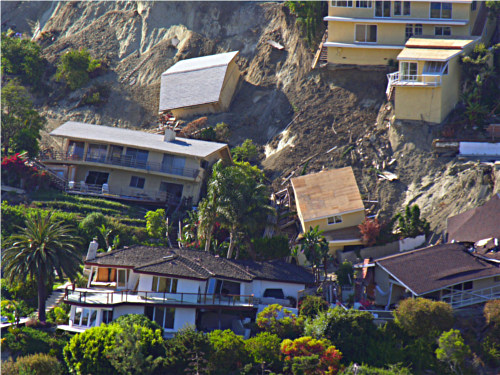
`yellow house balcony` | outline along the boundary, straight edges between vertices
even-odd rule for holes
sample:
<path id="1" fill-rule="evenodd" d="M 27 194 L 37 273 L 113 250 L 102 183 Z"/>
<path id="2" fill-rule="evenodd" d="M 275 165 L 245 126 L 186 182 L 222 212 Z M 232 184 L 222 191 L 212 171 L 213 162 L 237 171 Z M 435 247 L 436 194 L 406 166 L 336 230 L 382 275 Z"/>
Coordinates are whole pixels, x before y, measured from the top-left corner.
<path id="1" fill-rule="evenodd" d="M 51 162 L 72 164 L 99 165 L 108 165 L 128 169 L 136 169 L 149 172 L 165 174 L 190 180 L 195 180 L 198 176 L 201 170 L 190 168 L 176 168 L 163 165 L 158 162 L 153 162 L 141 161 L 129 156 L 104 156 L 100 154 L 94 154 L 90 153 L 85 156 L 71 153 L 58 152 L 54 151 L 41 153 L 39 157 L 42 162 Z"/>
<path id="2" fill-rule="evenodd" d="M 387 75 L 389 85 L 402 86 L 442 86 L 442 74 L 408 74 L 402 73 L 398 71 Z"/>

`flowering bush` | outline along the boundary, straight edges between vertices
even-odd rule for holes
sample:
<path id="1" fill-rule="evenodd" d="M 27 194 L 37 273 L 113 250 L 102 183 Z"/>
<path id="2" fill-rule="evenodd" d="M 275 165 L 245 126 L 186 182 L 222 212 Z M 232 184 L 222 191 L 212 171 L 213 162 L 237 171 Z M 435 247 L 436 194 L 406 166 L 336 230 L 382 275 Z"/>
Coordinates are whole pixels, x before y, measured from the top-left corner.
<path id="1" fill-rule="evenodd" d="M 2 160 L 1 167 L 2 179 L 6 185 L 23 188 L 29 191 L 33 190 L 37 187 L 47 187 L 49 184 L 49 180 L 47 172 L 38 170 L 37 168 L 26 165 L 25 160 L 21 157 L 19 153 L 13 155 L 4 157 Z"/>
<path id="2" fill-rule="evenodd" d="M 326 339 L 316 339 L 307 336 L 301 337 L 293 341 L 288 339 L 284 340 L 281 346 L 281 353 L 283 354 L 285 363 L 285 370 L 294 374 L 303 374 L 307 375 L 326 374 L 332 375 L 337 374 L 340 368 L 340 361 L 342 357 L 342 353 L 338 350 Z"/>

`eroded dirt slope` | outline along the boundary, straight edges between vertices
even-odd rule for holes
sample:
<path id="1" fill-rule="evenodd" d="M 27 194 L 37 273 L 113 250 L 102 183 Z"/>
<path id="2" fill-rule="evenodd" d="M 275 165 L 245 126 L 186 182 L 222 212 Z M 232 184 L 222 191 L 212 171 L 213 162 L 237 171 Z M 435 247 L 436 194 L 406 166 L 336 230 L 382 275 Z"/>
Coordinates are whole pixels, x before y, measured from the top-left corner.
<path id="1" fill-rule="evenodd" d="M 146 129 L 156 127 L 160 77 L 162 72 L 181 59 L 234 50 L 240 50 L 239 64 L 242 72 L 242 83 L 229 112 L 208 116 L 208 124 L 214 124 L 223 121 L 229 124 L 232 132 L 230 143 L 235 145 L 250 137 L 262 147 L 262 163 L 276 191 L 281 189 L 289 177 L 333 167 L 353 166 L 361 192 L 373 214 L 379 213 L 388 218 L 408 203 L 418 203 L 436 231 L 443 230 L 447 217 L 482 203 L 498 186 L 499 174 L 473 163 L 467 164 L 448 158 L 435 158 L 430 149 L 432 138 L 440 131 L 434 127 L 388 124 L 383 117 L 390 109 L 385 102 L 386 71 L 346 71 L 310 70 L 313 53 L 305 44 L 292 16 L 283 4 L 243 2 L 2 2 L 2 29 L 15 25 L 18 31 L 30 32 L 38 20 L 43 31 L 51 33 L 55 38 L 43 42 L 43 52 L 50 63 L 53 75 L 58 57 L 70 48 L 87 48 L 95 57 L 105 60 L 109 68 L 106 74 L 92 80 L 86 88 L 67 94 L 58 83 L 50 82 L 52 89 L 45 97 L 37 99 L 38 107 L 49 119 L 49 130 L 68 120 Z M 111 90 L 108 101 L 100 106 L 79 106 L 82 95 L 89 85 L 104 84 Z M 378 171 L 390 171 L 399 178 L 393 182 L 378 178 Z M 281 43 L 286 49 L 278 50 L 268 44 L 269 39 Z M 176 47 L 171 44 L 174 37 L 180 41 Z"/>

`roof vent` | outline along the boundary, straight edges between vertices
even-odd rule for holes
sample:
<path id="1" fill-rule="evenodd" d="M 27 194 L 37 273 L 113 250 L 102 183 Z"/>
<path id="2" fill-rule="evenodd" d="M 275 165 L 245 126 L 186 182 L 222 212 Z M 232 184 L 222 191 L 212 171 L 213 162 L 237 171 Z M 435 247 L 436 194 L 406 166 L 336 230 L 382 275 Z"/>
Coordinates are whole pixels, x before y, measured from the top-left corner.
<path id="1" fill-rule="evenodd" d="M 164 142 L 169 142 L 175 140 L 175 131 L 171 129 L 167 128 L 165 128 L 164 137 Z"/>
<path id="2" fill-rule="evenodd" d="M 163 259 L 168 261 L 176 258 L 176 255 L 174 254 L 172 255 L 168 255 L 163 257 Z"/>

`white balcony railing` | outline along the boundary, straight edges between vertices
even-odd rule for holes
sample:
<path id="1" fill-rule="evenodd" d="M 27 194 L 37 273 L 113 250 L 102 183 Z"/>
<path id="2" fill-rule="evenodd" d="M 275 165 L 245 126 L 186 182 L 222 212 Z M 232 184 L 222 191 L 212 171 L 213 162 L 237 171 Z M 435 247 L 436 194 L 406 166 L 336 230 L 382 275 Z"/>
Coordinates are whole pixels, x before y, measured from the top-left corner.
<path id="1" fill-rule="evenodd" d="M 442 86 L 442 74 L 410 74 L 402 73 L 398 71 L 387 75 L 388 80 L 390 85 L 409 86 Z"/>
<path id="2" fill-rule="evenodd" d="M 454 309 L 459 308 L 481 303 L 487 302 L 489 300 L 496 299 L 500 298 L 500 285 L 495 285 L 495 286 L 484 288 L 485 289 L 476 290 L 454 291 L 450 293 L 443 295 L 441 300 L 450 304 Z"/>

